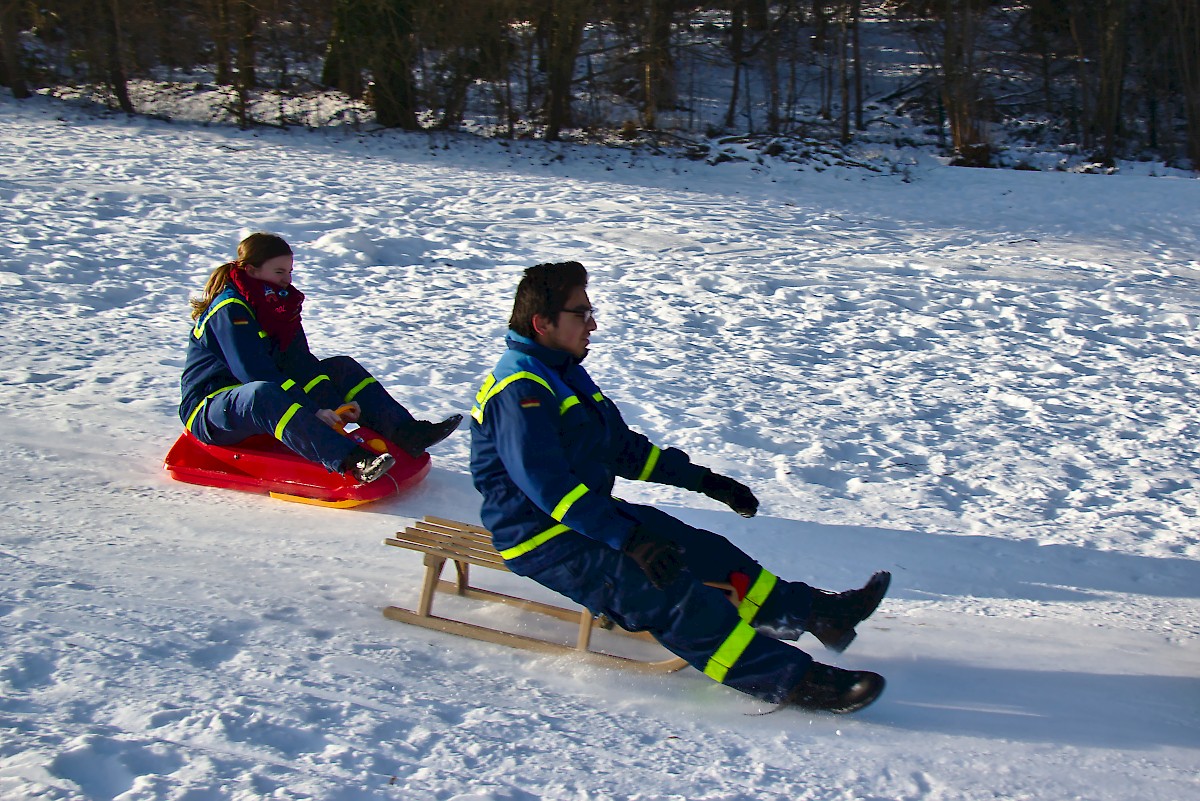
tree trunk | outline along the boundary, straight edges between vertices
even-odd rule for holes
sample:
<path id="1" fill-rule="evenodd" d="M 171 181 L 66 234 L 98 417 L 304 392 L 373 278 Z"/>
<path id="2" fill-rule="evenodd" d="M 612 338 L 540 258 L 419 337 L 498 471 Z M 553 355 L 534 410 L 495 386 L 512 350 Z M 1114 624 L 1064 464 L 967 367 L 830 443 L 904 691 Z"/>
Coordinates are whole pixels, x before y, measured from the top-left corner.
<path id="1" fill-rule="evenodd" d="M 232 66 L 230 38 L 230 19 L 229 4 L 233 0 L 212 0 L 211 11 L 212 36 L 214 45 L 214 82 L 220 86 L 230 86 L 234 84 Z"/>
<path id="2" fill-rule="evenodd" d="M 123 57 L 123 48 L 118 0 L 96 0 L 95 7 L 100 24 L 100 61 L 105 82 L 114 95 L 121 110 L 127 114 L 134 114 L 135 110 L 128 92 L 128 78 Z"/>
<path id="3" fill-rule="evenodd" d="M 945 0 L 945 26 L 942 47 L 942 70 L 943 74 L 942 99 L 947 113 L 956 163 L 962 166 L 986 167 L 991 165 L 991 145 L 987 135 L 982 90 L 976 67 L 976 42 L 980 11 L 975 0 Z"/>
<path id="4" fill-rule="evenodd" d="M 861 0 L 852 0 L 852 45 L 854 64 L 854 94 L 855 126 L 856 130 L 862 131 L 866 130 L 863 108 L 864 88 L 863 63 L 860 37 L 861 21 Z"/>
<path id="5" fill-rule="evenodd" d="M 850 90 L 849 67 L 849 12 L 848 3 L 844 2 L 839 12 L 838 55 L 841 107 L 839 116 L 840 140 L 843 145 L 850 143 Z"/>
<path id="6" fill-rule="evenodd" d="M 582 35 L 590 6 L 590 0 L 546 0 L 546 15 L 543 19 L 547 32 L 545 62 L 547 89 L 545 109 L 546 115 L 546 127 L 545 138 L 549 141 L 559 140 L 563 128 L 571 124 L 571 100 L 575 63 L 582 41 Z"/>
<path id="7" fill-rule="evenodd" d="M 1120 134 L 1122 96 L 1126 70 L 1128 0 L 1070 0 L 1070 28 L 1077 50 L 1080 72 L 1084 146 L 1095 150 L 1098 158 L 1109 163 L 1115 158 Z"/>
<path id="8" fill-rule="evenodd" d="M 730 29 L 730 56 L 734 66 L 729 102 L 724 119 L 724 128 L 733 129 L 739 97 L 742 64 L 745 56 L 745 13 L 744 0 L 736 0 L 733 4 Z"/>
<path id="9" fill-rule="evenodd" d="M 380 125 L 418 131 L 420 126 L 417 116 L 416 91 L 412 71 L 413 50 L 412 37 L 413 26 L 410 0 L 373 0 L 375 13 L 373 17 L 375 35 L 371 54 L 373 81 L 371 94 L 377 120 Z"/>
<path id="10" fill-rule="evenodd" d="M 258 85 L 256 68 L 257 31 L 259 23 L 258 12 L 254 0 L 238 0 L 237 11 L 238 15 L 237 19 L 239 36 L 239 44 L 237 57 L 238 85 L 246 91 Z"/>
<path id="11" fill-rule="evenodd" d="M 341 90 L 354 99 L 362 99 L 364 92 L 363 73 L 364 61 L 361 54 L 370 41 L 363 31 L 368 28 L 365 17 L 368 12 L 358 0 L 337 0 L 333 10 L 333 22 L 322 72 L 321 81 L 324 86 Z"/>
<path id="12" fill-rule="evenodd" d="M 32 96 L 26 80 L 19 38 L 19 3 L 15 0 L 0 0 L 0 84 L 7 86 L 15 99 L 26 99 Z"/>
<path id="13" fill-rule="evenodd" d="M 1200 172 L 1200 4 L 1195 0 L 1171 0 L 1172 27 L 1177 44 L 1180 87 L 1187 118 L 1186 151 L 1193 170 Z"/>
<path id="14" fill-rule="evenodd" d="M 647 40 L 643 73 L 643 127 L 653 131 L 657 126 L 657 113 L 660 108 L 673 106 L 676 98 L 676 93 L 670 50 L 673 16 L 673 0 L 649 0 L 649 18 L 647 22 Z"/>

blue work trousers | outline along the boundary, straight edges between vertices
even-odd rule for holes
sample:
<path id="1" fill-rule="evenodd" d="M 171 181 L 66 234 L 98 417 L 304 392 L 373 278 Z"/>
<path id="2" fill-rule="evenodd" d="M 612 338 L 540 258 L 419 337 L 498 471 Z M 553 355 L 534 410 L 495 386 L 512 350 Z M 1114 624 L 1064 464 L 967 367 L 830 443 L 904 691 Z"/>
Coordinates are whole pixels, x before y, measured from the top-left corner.
<path id="1" fill-rule="evenodd" d="M 530 575 L 534 580 L 574 600 L 595 614 L 604 614 L 627 631 L 649 631 L 663 646 L 701 671 L 706 671 L 711 659 L 742 623 L 736 608 L 721 590 L 705 585 L 706 581 L 727 582 L 732 571 L 740 571 L 755 579 L 762 568 L 753 559 L 720 535 L 684 523 L 652 507 L 623 503 L 620 507 L 658 535 L 673 540 L 684 549 L 685 568 L 674 582 L 662 588 L 655 587 L 630 557 L 602 543 L 589 539 L 582 542 L 579 549 L 558 563 Z M 772 703 L 779 703 L 800 682 L 813 660 L 800 649 L 756 633 L 721 680 L 725 685 Z M 811 604 L 811 589 L 807 585 L 780 581 L 775 590 L 795 595 L 800 603 Z"/>
<path id="2" fill-rule="evenodd" d="M 192 423 L 191 431 L 200 441 L 208 444 L 226 446 L 235 444 L 254 435 L 265 434 L 275 436 L 289 448 L 301 456 L 322 465 L 332 472 L 340 472 L 344 461 L 357 444 L 319 419 L 311 409 L 301 408 L 292 415 L 281 431 L 277 431 L 280 422 L 295 402 L 279 385 L 268 382 L 250 382 L 220 393 L 210 398 Z"/>
<path id="3" fill-rule="evenodd" d="M 373 376 L 353 358 L 348 356 L 335 356 L 320 360 L 312 376 L 293 369 L 287 363 L 285 354 L 285 372 L 303 386 L 312 385 L 308 394 L 319 408 L 335 409 L 350 400 L 360 403 L 361 411 L 359 423 L 374 430 L 393 442 L 403 445 L 411 435 L 415 418 L 406 408 L 393 398 Z M 325 376 L 329 380 L 312 381 L 319 376 Z"/>

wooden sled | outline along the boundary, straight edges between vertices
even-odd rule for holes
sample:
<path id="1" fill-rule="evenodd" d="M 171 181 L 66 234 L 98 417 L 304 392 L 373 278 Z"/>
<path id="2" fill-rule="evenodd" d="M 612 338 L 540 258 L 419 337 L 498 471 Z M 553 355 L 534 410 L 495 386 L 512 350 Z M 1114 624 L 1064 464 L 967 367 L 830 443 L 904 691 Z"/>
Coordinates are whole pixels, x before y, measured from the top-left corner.
<path id="1" fill-rule="evenodd" d="M 424 553 L 425 574 L 416 612 L 392 605 L 382 611 L 387 618 L 436 630 L 489 642 L 538 652 L 579 657 L 598 664 L 650 673 L 670 673 L 685 667 L 688 662 L 677 657 L 655 661 L 641 660 L 596 650 L 591 647 L 592 631 L 598 627 L 626 636 L 654 642 L 648 632 L 626 632 L 602 615 L 596 616 L 586 609 L 570 609 L 470 586 L 469 569 L 471 564 L 510 573 L 500 554 L 493 548 L 490 532 L 481 527 L 435 517 L 427 517 L 386 540 L 386 544 Z M 435 615 L 431 611 L 436 591 L 473 599 L 503 604 L 578 624 L 578 634 L 574 645 L 512 633 Z M 454 562 L 456 582 L 441 580 L 442 570 L 447 560 Z"/>

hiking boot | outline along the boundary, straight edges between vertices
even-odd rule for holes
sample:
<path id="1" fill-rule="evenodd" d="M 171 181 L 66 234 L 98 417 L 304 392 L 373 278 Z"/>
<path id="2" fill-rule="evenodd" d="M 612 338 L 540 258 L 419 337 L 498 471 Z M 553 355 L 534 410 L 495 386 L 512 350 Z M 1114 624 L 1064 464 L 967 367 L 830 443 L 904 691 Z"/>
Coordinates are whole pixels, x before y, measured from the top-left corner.
<path id="1" fill-rule="evenodd" d="M 357 481 L 362 484 L 374 482 L 380 478 L 396 463 L 394 457 L 389 453 L 375 453 L 357 445 L 354 450 L 344 459 L 342 472 L 353 477 Z"/>
<path id="2" fill-rule="evenodd" d="M 838 593 L 811 588 L 813 595 L 810 610 L 804 619 L 790 611 L 778 611 L 779 607 L 786 609 L 800 603 L 788 595 L 794 585 L 787 585 L 778 598 L 770 598 L 768 604 L 752 624 L 758 632 L 779 640 L 796 640 L 806 631 L 811 632 L 827 648 L 836 652 L 844 651 L 856 637 L 855 626 L 868 617 L 877 609 L 890 584 L 890 573 L 880 570 L 862 588 Z"/>
<path id="3" fill-rule="evenodd" d="M 452 434 L 459 426 L 463 418 L 462 414 L 454 414 L 439 423 L 420 420 L 413 421 L 405 434 L 398 443 L 408 454 L 416 458 L 422 454 L 430 447 L 442 441 Z"/>
<path id="4" fill-rule="evenodd" d="M 867 706 L 877 699 L 887 684 L 881 675 L 867 671 L 850 671 L 814 662 L 799 684 L 794 687 L 783 702 L 783 706 L 792 706 L 815 711 L 826 711 L 839 714 L 854 712 Z"/>
<path id="5" fill-rule="evenodd" d="M 827 649 L 837 652 L 843 652 L 856 637 L 855 626 L 872 615 L 876 610 L 885 596 L 890 584 L 891 574 L 885 570 L 874 574 L 862 588 L 838 593 L 816 590 L 810 614 L 805 626 Z"/>

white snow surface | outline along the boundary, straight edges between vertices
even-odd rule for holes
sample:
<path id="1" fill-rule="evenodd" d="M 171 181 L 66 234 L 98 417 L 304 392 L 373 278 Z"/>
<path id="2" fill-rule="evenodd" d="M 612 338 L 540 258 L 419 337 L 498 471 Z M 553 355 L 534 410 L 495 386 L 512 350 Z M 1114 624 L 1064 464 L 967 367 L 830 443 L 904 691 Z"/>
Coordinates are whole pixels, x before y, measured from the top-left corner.
<path id="1" fill-rule="evenodd" d="M 921 159 L 908 177 L 743 164 L 707 165 L 614 151 L 416 135 L 237 130 L 93 116 L 47 100 L 0 101 L 0 450 L 0 797 L 7 799 L 689 799 L 1067 799 L 1181 801 L 1200 799 L 1200 420 L 1200 182 L 1193 178 L 964 170 Z M 706 498 L 663 486 L 622 483 L 617 491 L 729 536 L 778 574 L 840 591 L 884 568 L 894 572 L 893 592 L 845 654 L 829 654 L 807 636 L 799 642 L 823 662 L 884 673 L 889 687 L 877 704 L 850 717 L 775 710 L 688 670 L 653 678 L 456 638 L 384 619 L 386 604 L 415 605 L 422 559 L 381 541 L 427 513 L 478 523 L 465 429 L 435 449 L 432 473 L 411 492 L 355 510 L 331 510 L 171 481 L 161 462 L 181 428 L 176 412 L 191 298 L 247 232 L 274 230 L 292 242 L 314 351 L 355 355 L 421 417 L 464 411 L 498 355 L 519 272 L 537 262 L 577 259 L 589 266 L 599 325 L 587 366 L 637 429 L 753 486 L 762 512 L 747 521 Z M 448 610 L 532 631 L 537 620 L 442 599 Z M 527 580 L 486 570 L 480 584 L 551 601 L 555 597 Z"/>

